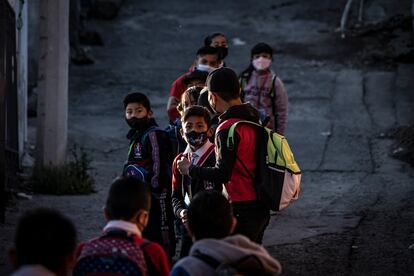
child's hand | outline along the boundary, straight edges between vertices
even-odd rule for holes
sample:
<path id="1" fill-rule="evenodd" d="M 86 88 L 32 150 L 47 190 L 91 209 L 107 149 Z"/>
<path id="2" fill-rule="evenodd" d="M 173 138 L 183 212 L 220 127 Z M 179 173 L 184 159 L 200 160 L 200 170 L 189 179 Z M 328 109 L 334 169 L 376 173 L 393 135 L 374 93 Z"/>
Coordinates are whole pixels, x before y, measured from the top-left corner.
<path id="1" fill-rule="evenodd" d="M 179 172 L 183 175 L 188 175 L 189 173 L 189 168 L 191 164 L 189 160 L 183 156 L 177 163 L 177 165 Z"/>
<path id="2" fill-rule="evenodd" d="M 180 213 L 180 218 L 183 224 L 186 224 L 187 222 L 187 209 L 183 209 Z"/>

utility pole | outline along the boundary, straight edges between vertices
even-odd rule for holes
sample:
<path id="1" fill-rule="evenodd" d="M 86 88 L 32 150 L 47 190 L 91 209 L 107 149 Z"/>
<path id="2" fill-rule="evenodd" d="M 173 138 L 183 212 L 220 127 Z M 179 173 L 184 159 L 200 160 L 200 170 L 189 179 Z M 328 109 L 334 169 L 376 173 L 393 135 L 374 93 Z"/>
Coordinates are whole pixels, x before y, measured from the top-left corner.
<path id="1" fill-rule="evenodd" d="M 69 1 L 65 0 L 40 0 L 40 47 L 39 70 L 39 78 L 38 82 L 39 88 L 37 114 L 38 125 L 37 136 L 37 167 L 62 165 L 65 161 L 67 142 L 68 97 L 69 35 Z"/>

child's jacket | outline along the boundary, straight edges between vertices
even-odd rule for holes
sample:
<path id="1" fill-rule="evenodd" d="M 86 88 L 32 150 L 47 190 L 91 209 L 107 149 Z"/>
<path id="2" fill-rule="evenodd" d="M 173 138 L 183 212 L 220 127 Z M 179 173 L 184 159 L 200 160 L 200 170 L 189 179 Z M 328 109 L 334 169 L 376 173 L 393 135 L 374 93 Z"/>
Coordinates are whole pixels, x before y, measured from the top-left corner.
<path id="1" fill-rule="evenodd" d="M 186 195 L 190 200 L 198 192 L 204 190 L 216 190 L 220 192 L 222 191 L 222 183 L 216 183 L 199 179 L 196 179 L 181 175 L 177 167 L 177 162 L 184 156 L 194 165 L 204 167 L 214 167 L 216 160 L 214 150 L 215 146 L 208 140 L 201 148 L 194 152 L 197 156 L 194 164 L 192 161 L 192 155 L 193 153 L 189 147 L 182 153 L 179 154 L 175 159 L 173 163 L 172 192 L 172 202 L 175 216 L 179 218 L 180 212 L 184 209 L 188 208 L 186 201 L 185 203 Z"/>

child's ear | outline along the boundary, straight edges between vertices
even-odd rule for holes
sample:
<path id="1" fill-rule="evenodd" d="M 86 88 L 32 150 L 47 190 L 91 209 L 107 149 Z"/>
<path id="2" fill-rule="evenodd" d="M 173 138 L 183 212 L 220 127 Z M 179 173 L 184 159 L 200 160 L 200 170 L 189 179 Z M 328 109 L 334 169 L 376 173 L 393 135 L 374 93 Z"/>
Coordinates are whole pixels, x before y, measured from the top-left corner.
<path id="1" fill-rule="evenodd" d="M 233 217 L 232 219 L 232 223 L 230 231 L 229 235 L 230 234 L 232 234 L 233 233 L 235 228 L 237 224 L 237 220 L 236 217 Z"/>
<path id="2" fill-rule="evenodd" d="M 182 137 L 184 136 L 184 133 L 183 128 L 179 128 L 181 129 L 179 130 Z"/>
<path id="3" fill-rule="evenodd" d="M 106 220 L 109 220 L 109 216 L 107 208 L 104 206 L 103 209 L 104 216 Z"/>
<path id="4" fill-rule="evenodd" d="M 152 118 L 151 117 L 153 116 L 153 112 L 154 111 L 150 110 L 148 112 L 148 117 Z"/>
<path id="5" fill-rule="evenodd" d="M 210 127 L 207 131 L 207 136 L 210 137 L 214 135 L 214 129 Z"/>
<path id="6" fill-rule="evenodd" d="M 136 215 L 135 220 L 137 225 L 141 232 L 144 230 L 148 223 L 149 216 L 149 212 L 145 210 L 140 210 Z"/>

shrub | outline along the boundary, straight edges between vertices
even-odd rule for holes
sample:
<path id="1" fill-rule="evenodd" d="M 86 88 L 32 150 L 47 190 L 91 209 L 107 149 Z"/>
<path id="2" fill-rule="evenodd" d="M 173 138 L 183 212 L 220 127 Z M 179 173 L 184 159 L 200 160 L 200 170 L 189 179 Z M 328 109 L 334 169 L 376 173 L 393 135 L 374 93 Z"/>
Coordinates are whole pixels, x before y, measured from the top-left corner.
<path id="1" fill-rule="evenodd" d="M 72 153 L 72 160 L 60 166 L 51 166 L 45 167 L 35 170 L 33 188 L 34 192 L 45 194 L 63 195 L 86 194 L 95 192 L 95 183 L 94 179 L 89 172 L 91 168 L 90 166 L 91 160 L 90 158 L 82 147 L 79 148 L 75 145 L 71 151 Z"/>

